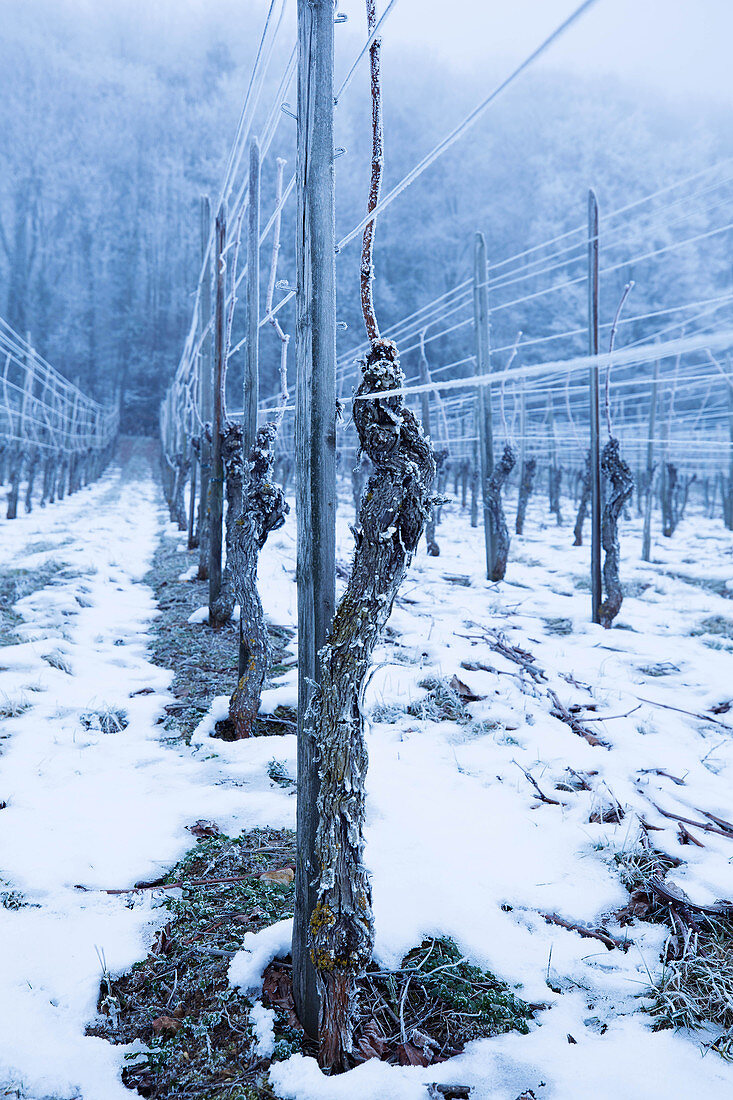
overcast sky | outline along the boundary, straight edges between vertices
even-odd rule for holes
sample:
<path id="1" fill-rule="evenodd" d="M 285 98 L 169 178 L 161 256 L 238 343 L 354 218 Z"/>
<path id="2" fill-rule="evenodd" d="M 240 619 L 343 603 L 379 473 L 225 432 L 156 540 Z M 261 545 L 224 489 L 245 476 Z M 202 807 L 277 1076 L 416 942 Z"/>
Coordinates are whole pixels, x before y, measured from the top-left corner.
<path id="1" fill-rule="evenodd" d="M 544 65 L 570 68 L 588 74 L 614 73 L 638 83 L 647 83 L 667 94 L 711 98 L 733 105 L 733 0 L 601 0 L 548 51 Z M 399 0 L 385 24 L 385 43 L 400 41 L 431 51 L 456 64 L 478 65 L 483 58 L 504 55 L 517 60 L 531 52 L 538 43 L 579 5 L 580 0 Z M 365 26 L 364 0 L 339 0 L 339 9 L 348 14 L 352 29 Z M 387 0 L 379 0 L 378 9 L 383 11 Z"/>

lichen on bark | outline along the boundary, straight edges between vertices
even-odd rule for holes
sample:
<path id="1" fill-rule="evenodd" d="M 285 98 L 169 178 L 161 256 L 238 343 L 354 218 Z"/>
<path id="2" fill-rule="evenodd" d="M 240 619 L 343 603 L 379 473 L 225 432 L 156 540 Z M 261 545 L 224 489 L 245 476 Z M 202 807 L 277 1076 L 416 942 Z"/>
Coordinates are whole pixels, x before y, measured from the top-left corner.
<path id="1" fill-rule="evenodd" d="M 420 540 L 433 502 L 431 496 L 436 470 L 431 444 L 400 395 L 360 401 L 361 395 L 400 387 L 404 380 L 395 345 L 389 340 L 376 340 L 362 365 L 362 379 L 355 396 L 353 416 L 361 447 L 374 467 L 361 499 L 357 524 L 354 562 L 346 590 L 339 603 L 326 644 L 320 655 L 322 680 L 313 697 L 307 720 L 314 735 L 320 780 L 316 844 L 317 864 L 317 901 L 310 924 L 311 949 L 320 991 L 319 1061 L 323 1067 L 339 1071 L 350 1067 L 357 1019 L 357 982 L 372 956 L 373 922 L 369 877 L 363 862 L 363 833 L 367 757 L 361 701 L 362 688 L 373 651 L 388 620 L 397 593 Z"/>

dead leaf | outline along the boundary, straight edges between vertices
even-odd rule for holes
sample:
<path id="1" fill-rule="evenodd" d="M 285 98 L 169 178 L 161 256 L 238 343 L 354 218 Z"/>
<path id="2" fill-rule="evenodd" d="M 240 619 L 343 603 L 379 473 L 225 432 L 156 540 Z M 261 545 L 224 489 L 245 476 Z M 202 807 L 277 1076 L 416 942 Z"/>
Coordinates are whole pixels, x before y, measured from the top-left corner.
<path id="1" fill-rule="evenodd" d="M 152 1021 L 152 1028 L 156 1034 L 160 1034 L 164 1032 L 176 1033 L 182 1026 L 182 1020 L 168 1015 L 161 1015 Z"/>
<path id="2" fill-rule="evenodd" d="M 171 922 L 168 922 L 165 926 L 157 931 L 153 945 L 151 949 L 151 953 L 157 955 L 162 955 L 167 953 L 171 946 L 171 939 L 170 935 L 171 929 Z"/>
<path id="3" fill-rule="evenodd" d="M 292 989 L 292 974 L 275 960 L 265 970 L 263 976 L 263 982 L 262 1003 L 267 1007 L 279 1008 L 287 1014 L 289 1026 L 298 1032 L 304 1031 L 296 1014 Z"/>
<path id="4" fill-rule="evenodd" d="M 410 1042 L 397 1045 L 397 1052 L 399 1064 L 403 1066 L 411 1065 L 425 1067 L 431 1063 L 432 1058 Z"/>
<path id="5" fill-rule="evenodd" d="M 293 882 L 295 877 L 293 868 L 289 867 L 285 867 L 271 871 L 264 872 L 258 876 L 260 880 L 265 881 L 288 885 Z"/>
<path id="6" fill-rule="evenodd" d="M 356 1046 L 355 1057 L 357 1061 L 364 1061 L 375 1058 L 381 1059 L 386 1048 L 386 1042 L 375 1020 L 370 1020 L 361 1030 Z"/>
<path id="7" fill-rule="evenodd" d="M 210 837 L 214 837 L 220 835 L 220 830 L 216 823 L 209 821 L 199 819 L 194 824 L 187 827 L 188 831 L 197 838 Z"/>
<path id="8" fill-rule="evenodd" d="M 450 686 L 459 696 L 461 700 L 465 703 L 483 700 L 486 696 L 477 694 L 464 682 L 454 674 L 450 682 Z"/>

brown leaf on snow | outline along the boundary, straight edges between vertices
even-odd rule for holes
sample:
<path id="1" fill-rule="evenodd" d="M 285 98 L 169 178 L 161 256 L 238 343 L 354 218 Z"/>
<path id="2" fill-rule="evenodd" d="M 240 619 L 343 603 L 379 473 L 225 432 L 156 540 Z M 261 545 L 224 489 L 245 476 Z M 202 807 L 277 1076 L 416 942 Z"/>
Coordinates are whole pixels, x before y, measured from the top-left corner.
<path id="1" fill-rule="evenodd" d="M 209 821 L 199 819 L 194 824 L 187 827 L 188 831 L 194 836 L 198 838 L 209 837 L 214 837 L 220 835 L 220 830 L 216 823 Z"/>
<path id="2" fill-rule="evenodd" d="M 450 682 L 450 686 L 459 696 L 461 700 L 465 703 L 483 700 L 487 696 L 476 694 L 466 683 L 461 680 L 454 674 Z"/>
<path id="3" fill-rule="evenodd" d="M 271 871 L 264 872 L 258 876 L 260 880 L 265 881 L 288 885 L 294 881 L 294 871 L 292 867 L 284 867 Z"/>
<path id="4" fill-rule="evenodd" d="M 156 1034 L 160 1034 L 164 1032 L 176 1033 L 182 1026 L 182 1020 L 178 1018 L 167 1015 L 161 1015 L 152 1021 L 152 1028 Z"/>

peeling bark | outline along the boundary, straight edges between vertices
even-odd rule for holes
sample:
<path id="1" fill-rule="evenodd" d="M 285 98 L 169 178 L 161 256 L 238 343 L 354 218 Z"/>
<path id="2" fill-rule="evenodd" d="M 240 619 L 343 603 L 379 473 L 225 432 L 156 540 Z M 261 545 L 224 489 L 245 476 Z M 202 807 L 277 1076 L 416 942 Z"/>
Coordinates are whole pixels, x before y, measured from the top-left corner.
<path id="1" fill-rule="evenodd" d="M 491 476 L 488 481 L 486 506 L 489 513 L 494 535 L 494 561 L 489 580 L 498 581 L 505 577 L 510 541 L 502 500 L 502 490 L 516 463 L 515 455 L 509 444 L 505 444 L 501 459 L 495 465 Z"/>
<path id="2" fill-rule="evenodd" d="M 531 457 L 524 463 L 521 471 L 520 480 L 517 512 L 515 526 L 516 533 L 522 535 L 525 520 L 528 501 L 532 491 L 536 469 L 536 459 Z"/>
<path id="3" fill-rule="evenodd" d="M 370 885 L 363 859 L 363 832 L 367 754 L 360 697 L 371 656 L 391 612 L 395 597 L 420 540 L 432 504 L 431 495 L 436 469 L 431 445 L 400 395 L 377 400 L 354 401 L 353 417 L 361 446 L 375 466 L 361 502 L 355 534 L 356 544 L 352 574 L 336 611 L 326 646 L 321 652 L 321 680 L 307 717 L 315 738 L 320 778 L 316 848 L 318 862 L 317 899 L 310 925 L 311 948 L 318 979 L 321 1003 L 319 1063 L 335 1071 L 350 1067 L 357 1021 L 357 983 L 371 957 L 374 936 Z M 390 390 L 404 384 L 395 344 L 387 340 L 375 341 L 365 361 L 357 396 L 377 390 Z"/>
<path id="4" fill-rule="evenodd" d="M 620 549 L 618 535 L 618 518 L 623 508 L 630 498 L 634 487 L 633 476 L 629 467 L 620 455 L 618 439 L 611 437 L 604 447 L 601 458 L 601 467 L 608 484 L 608 491 L 602 514 L 601 534 L 602 544 L 605 553 L 603 574 L 606 596 L 600 607 L 600 622 L 606 629 L 611 626 L 622 605 L 623 593 L 619 577 Z"/>
<path id="5" fill-rule="evenodd" d="M 240 512 L 232 526 L 231 540 L 229 520 L 227 518 L 227 549 L 234 595 L 241 609 L 240 652 L 240 667 L 237 687 L 231 697 L 229 712 L 236 739 L 251 737 L 259 708 L 262 688 L 269 664 L 269 638 L 257 585 L 257 571 L 258 557 L 270 532 L 282 526 L 289 511 L 282 489 L 274 483 L 274 446 L 277 434 L 277 424 L 271 423 L 259 429 L 250 453 L 243 484 L 240 479 Z M 241 456 L 241 428 L 238 427 Z"/>
<path id="6" fill-rule="evenodd" d="M 586 456 L 584 469 L 582 479 L 580 497 L 574 530 L 574 546 L 582 546 L 583 542 L 583 529 L 591 494 L 591 478 L 590 451 Z"/>

